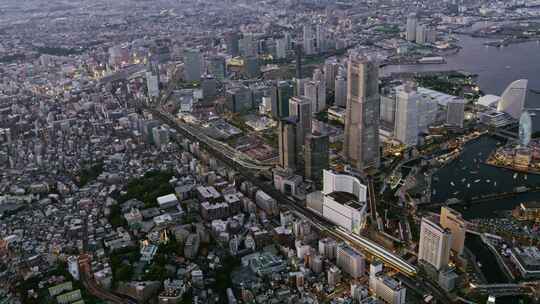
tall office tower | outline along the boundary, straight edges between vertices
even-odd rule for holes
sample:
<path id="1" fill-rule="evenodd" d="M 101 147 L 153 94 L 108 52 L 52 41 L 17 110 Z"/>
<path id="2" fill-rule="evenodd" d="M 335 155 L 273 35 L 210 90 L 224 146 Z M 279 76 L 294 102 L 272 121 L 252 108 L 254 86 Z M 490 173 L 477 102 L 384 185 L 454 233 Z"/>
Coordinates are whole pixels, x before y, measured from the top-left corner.
<path id="1" fill-rule="evenodd" d="M 272 88 L 271 101 L 271 108 L 272 116 L 276 119 L 284 118 L 289 116 L 289 100 L 294 94 L 294 88 L 293 84 L 289 81 L 280 81 Z"/>
<path id="2" fill-rule="evenodd" d="M 453 99 L 455 100 L 450 100 L 447 104 L 447 111 L 446 124 L 450 126 L 461 127 L 463 127 L 464 119 L 465 101 L 460 99 Z"/>
<path id="3" fill-rule="evenodd" d="M 330 90 L 334 90 L 335 86 L 335 80 L 338 75 L 339 69 L 340 71 L 340 66 L 336 58 L 332 57 L 325 60 L 324 69 L 325 83 L 326 87 Z"/>
<path id="4" fill-rule="evenodd" d="M 447 267 L 449 260 L 450 251 L 452 243 L 452 235 L 450 230 L 442 227 L 434 221 L 424 217 L 422 218 L 420 236 L 419 250 L 418 257 L 419 261 L 423 261 L 435 267 L 435 269 L 440 270 Z"/>
<path id="5" fill-rule="evenodd" d="M 201 79 L 201 85 L 203 101 L 204 104 L 211 104 L 215 99 L 217 95 L 218 91 L 218 82 L 214 76 L 212 75 L 204 75 Z"/>
<path id="6" fill-rule="evenodd" d="M 305 96 L 305 84 L 311 80 L 308 78 L 295 78 L 293 79 L 294 83 L 294 92 L 296 96 Z"/>
<path id="7" fill-rule="evenodd" d="M 460 213 L 448 207 L 442 207 L 441 210 L 440 220 L 440 224 L 442 227 L 450 230 L 452 234 L 452 242 L 451 249 L 460 255 L 463 253 L 465 237 L 466 233 L 466 225 L 465 221 Z"/>
<path id="8" fill-rule="evenodd" d="M 305 178 L 312 180 L 316 184 L 319 189 L 322 184 L 323 178 L 323 170 L 329 168 L 329 136 L 326 134 L 314 133 L 312 134 L 308 134 L 305 140 L 304 152 L 305 172 Z"/>
<path id="9" fill-rule="evenodd" d="M 295 47 L 296 63 L 296 78 L 298 79 L 302 79 L 302 55 L 303 51 L 302 48 L 302 44 L 301 44 L 297 42 Z"/>
<path id="10" fill-rule="evenodd" d="M 324 84 L 322 81 L 310 81 L 304 84 L 304 95 L 311 101 L 312 105 L 312 109 L 313 113 L 318 113 L 326 108 L 326 96 Z"/>
<path id="11" fill-rule="evenodd" d="M 235 57 L 239 55 L 239 45 L 240 35 L 236 32 L 230 32 L 225 35 L 225 42 L 227 49 L 227 53 L 233 57 Z"/>
<path id="12" fill-rule="evenodd" d="M 159 70 L 153 66 L 150 65 L 146 73 L 147 87 L 148 93 L 148 97 L 153 98 L 155 98 L 159 96 Z"/>
<path id="13" fill-rule="evenodd" d="M 417 41 L 416 40 L 417 23 L 418 23 L 417 15 L 414 13 L 412 13 L 408 15 L 406 27 L 406 40 L 413 42 Z"/>
<path id="14" fill-rule="evenodd" d="M 337 106 L 344 107 L 346 106 L 347 98 L 347 83 L 346 76 L 343 70 L 340 69 L 337 76 L 336 77 L 335 81 L 334 100 L 334 105 Z"/>
<path id="15" fill-rule="evenodd" d="M 259 60 L 258 57 L 254 56 L 249 56 L 244 58 L 244 71 L 246 76 L 250 78 L 255 78 L 259 76 L 260 72 L 259 64 Z"/>
<path id="16" fill-rule="evenodd" d="M 253 109 L 253 98 L 252 91 L 248 87 L 243 85 L 239 85 L 228 89 L 225 93 L 225 98 L 226 102 L 225 105 L 230 112 L 237 113 L 241 113 L 246 112 Z"/>
<path id="17" fill-rule="evenodd" d="M 287 57 L 287 40 L 284 38 L 280 38 L 276 40 L 275 39 L 276 54 L 276 58 L 279 59 L 283 59 Z"/>
<path id="18" fill-rule="evenodd" d="M 303 27 L 303 50 L 305 54 L 310 55 L 315 54 L 314 37 L 313 28 L 311 24 L 305 24 Z"/>
<path id="19" fill-rule="evenodd" d="M 295 117 L 287 117 L 280 120 L 278 126 L 278 135 L 279 157 L 279 163 L 282 168 L 296 170 L 296 159 L 297 155 L 296 150 L 296 138 L 297 122 Z"/>
<path id="20" fill-rule="evenodd" d="M 380 162 L 379 141 L 379 131 L 380 101 L 378 80 L 379 68 L 378 62 L 372 57 L 352 53 L 349 59 L 347 81 L 348 79 L 344 147 L 343 151 L 345 159 L 351 163 L 356 169 L 361 170 L 371 167 L 378 167 Z"/>
<path id="21" fill-rule="evenodd" d="M 327 48 L 326 35 L 326 29 L 325 25 L 319 24 L 317 24 L 316 29 L 316 46 L 319 53 L 322 53 L 326 52 Z"/>
<path id="22" fill-rule="evenodd" d="M 427 39 L 427 30 L 426 26 L 422 25 L 423 24 L 418 24 L 416 29 L 416 33 L 415 40 L 417 44 L 425 44 Z"/>
<path id="23" fill-rule="evenodd" d="M 356 279 L 362 276 L 365 270 L 365 259 L 364 255 L 358 252 L 344 244 L 340 244 L 337 248 L 337 252 L 336 263 L 344 272 L 348 273 L 351 277 Z"/>
<path id="24" fill-rule="evenodd" d="M 227 76 L 226 66 L 226 62 L 224 57 L 220 55 L 212 55 L 214 56 L 210 56 L 207 60 L 207 72 L 213 76 L 217 79 L 222 80 Z"/>
<path id="25" fill-rule="evenodd" d="M 202 75 L 201 68 L 202 64 L 201 63 L 201 55 L 200 50 L 196 49 L 186 49 L 184 52 L 184 79 L 189 82 L 194 81 L 199 81 Z"/>
<path id="26" fill-rule="evenodd" d="M 257 56 L 258 52 L 258 48 L 256 43 L 253 38 L 253 34 L 245 34 L 242 39 L 239 40 L 239 51 L 240 55 L 245 56 Z"/>
<path id="27" fill-rule="evenodd" d="M 396 88 L 396 110 L 394 134 L 397 139 L 402 143 L 408 146 L 415 146 L 418 141 L 418 132 L 417 105 L 419 98 L 415 83 L 407 83 Z"/>
<path id="28" fill-rule="evenodd" d="M 394 93 L 393 94 L 381 96 L 380 117 L 381 124 L 385 126 L 391 126 L 392 130 L 395 126 L 396 110 L 396 97 Z"/>
<path id="29" fill-rule="evenodd" d="M 297 151 L 300 153 L 302 150 L 306 136 L 311 133 L 312 119 L 311 101 L 307 97 L 303 96 L 297 96 L 289 98 L 289 115 L 297 118 L 297 142 L 296 140 L 297 147 Z"/>
<path id="30" fill-rule="evenodd" d="M 320 69 L 316 69 L 313 74 L 313 81 L 317 82 L 318 86 L 317 92 L 318 96 L 317 101 L 317 109 L 315 109 L 319 112 L 325 109 L 326 109 L 326 83 L 325 76 L 322 70 Z"/>

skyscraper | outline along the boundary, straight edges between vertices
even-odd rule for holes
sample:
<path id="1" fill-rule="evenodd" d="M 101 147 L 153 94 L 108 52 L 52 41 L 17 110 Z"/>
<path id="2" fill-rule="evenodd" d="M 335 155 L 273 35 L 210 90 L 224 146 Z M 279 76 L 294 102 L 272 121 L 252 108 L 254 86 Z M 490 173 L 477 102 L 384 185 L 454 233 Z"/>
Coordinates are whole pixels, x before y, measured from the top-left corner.
<path id="1" fill-rule="evenodd" d="M 272 88 L 271 101 L 271 108 L 272 116 L 276 119 L 284 118 L 289 116 L 289 100 L 294 94 L 294 88 L 293 84 L 289 81 L 280 81 Z"/>
<path id="2" fill-rule="evenodd" d="M 259 60 L 258 57 L 254 56 L 249 56 L 244 58 L 244 71 L 246 76 L 250 78 L 254 78 L 259 76 L 260 72 L 259 64 Z"/>
<path id="3" fill-rule="evenodd" d="M 334 104 L 335 106 L 346 107 L 347 97 L 347 85 L 346 76 L 342 69 L 340 70 L 337 75 L 335 81 L 334 100 Z"/>
<path id="4" fill-rule="evenodd" d="M 189 82 L 194 81 L 200 81 L 201 75 L 202 75 L 201 68 L 201 55 L 200 50 L 196 49 L 186 49 L 184 52 L 184 79 Z"/>
<path id="5" fill-rule="evenodd" d="M 395 136 L 399 141 L 408 146 L 414 146 L 417 144 L 418 134 L 417 104 L 419 96 L 416 90 L 416 85 L 412 83 L 407 83 L 398 87 L 396 95 L 397 99 L 396 104 L 397 111 L 396 111 L 394 132 Z"/>
<path id="6" fill-rule="evenodd" d="M 304 92 L 306 97 L 311 101 L 312 107 L 312 113 L 318 113 L 326 108 L 326 98 L 324 82 L 320 81 L 310 81 L 304 84 Z"/>
<path id="7" fill-rule="evenodd" d="M 345 159 L 351 163 L 356 169 L 361 170 L 371 167 L 378 167 L 380 162 L 379 151 L 379 131 L 380 101 L 378 80 L 379 68 L 378 62 L 370 56 L 361 55 L 356 53 L 351 53 L 349 60 L 348 69 L 347 104 L 346 111 L 344 147 L 343 151 Z"/>
<path id="8" fill-rule="evenodd" d="M 297 155 L 296 148 L 296 142 L 297 136 L 296 132 L 297 128 L 297 122 L 295 117 L 288 117 L 280 120 L 278 126 L 278 135 L 279 157 L 279 163 L 282 168 L 296 170 L 296 159 Z"/>
<path id="9" fill-rule="evenodd" d="M 233 57 L 235 57 L 239 55 L 239 45 L 240 35 L 236 32 L 230 32 L 225 35 L 225 42 L 227 49 L 227 53 L 231 55 Z"/>
<path id="10" fill-rule="evenodd" d="M 302 44 L 298 43 L 297 42 L 295 47 L 296 63 L 296 78 L 298 79 L 302 79 Z"/>
<path id="11" fill-rule="evenodd" d="M 415 42 L 416 40 L 417 23 L 418 23 L 417 15 L 414 13 L 412 13 L 408 15 L 406 27 L 406 38 L 408 41 Z"/>
<path id="12" fill-rule="evenodd" d="M 305 140 L 304 151 L 305 173 L 305 178 L 312 180 L 315 184 L 320 186 L 322 184 L 323 174 L 323 169 L 328 169 L 329 163 L 329 138 L 327 134 L 313 133 L 315 134 L 308 134 Z"/>
<path id="13" fill-rule="evenodd" d="M 447 115 L 446 124 L 450 126 L 461 127 L 463 127 L 464 119 L 464 114 L 465 104 L 464 100 L 456 99 L 452 100 L 447 103 Z"/>
<path id="14" fill-rule="evenodd" d="M 440 224 L 442 227 L 450 230 L 452 235 L 452 242 L 451 249 L 455 251 L 456 253 L 461 254 L 463 253 L 465 237 L 466 233 L 466 225 L 465 221 L 460 213 L 448 207 L 442 207 L 440 217 Z"/>
<path id="15" fill-rule="evenodd" d="M 276 58 L 278 59 L 282 59 L 287 57 L 287 40 L 284 38 L 280 38 L 275 41 L 276 54 Z"/>
<path id="16" fill-rule="evenodd" d="M 311 101 L 307 97 L 303 96 L 297 96 L 289 98 L 289 115 L 297 118 L 297 151 L 301 153 L 306 136 L 311 133 L 312 118 Z"/>
<path id="17" fill-rule="evenodd" d="M 422 25 L 423 24 L 418 24 L 416 28 L 416 32 L 415 41 L 417 44 L 425 44 L 427 39 L 427 30 L 426 26 Z"/>
<path id="18" fill-rule="evenodd" d="M 430 219 L 424 217 L 421 222 L 420 241 L 419 246 L 418 259 L 432 265 L 435 269 L 440 270 L 446 268 L 448 264 L 450 251 L 452 243 L 452 235 L 450 230 L 442 227 L 438 224 Z"/>
<path id="19" fill-rule="evenodd" d="M 326 52 L 327 47 L 326 38 L 326 29 L 325 25 L 319 24 L 317 24 L 316 29 L 316 43 L 317 49 L 319 53 L 323 53 Z"/>
<path id="20" fill-rule="evenodd" d="M 224 57 L 220 55 L 213 55 L 215 56 L 210 56 L 207 60 L 207 67 L 208 73 L 215 77 L 216 79 L 223 80 L 226 76 L 226 62 Z"/>
<path id="21" fill-rule="evenodd" d="M 315 53 L 314 39 L 313 28 L 311 24 L 305 24 L 303 27 L 303 50 L 307 55 L 311 55 Z"/>
<path id="22" fill-rule="evenodd" d="M 337 76 L 340 69 L 340 65 L 335 57 L 332 57 L 325 60 L 324 69 L 325 83 L 326 87 L 330 90 L 334 90 L 335 86 L 335 81 Z"/>

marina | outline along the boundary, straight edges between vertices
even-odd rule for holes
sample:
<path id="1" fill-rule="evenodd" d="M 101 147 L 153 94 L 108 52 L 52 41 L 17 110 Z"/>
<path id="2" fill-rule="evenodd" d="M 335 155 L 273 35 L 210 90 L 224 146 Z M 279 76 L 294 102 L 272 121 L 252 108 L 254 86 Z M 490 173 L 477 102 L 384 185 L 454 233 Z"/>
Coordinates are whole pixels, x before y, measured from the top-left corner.
<path id="1" fill-rule="evenodd" d="M 540 175 L 529 175 L 485 164 L 486 157 L 502 143 L 497 139 L 486 134 L 474 141 L 470 141 L 463 146 L 463 151 L 458 158 L 453 161 L 459 165 L 445 166 L 437 170 L 432 176 L 431 191 L 431 198 L 432 206 L 438 206 L 449 203 L 462 212 L 465 218 L 488 217 L 495 217 L 500 216 L 500 211 L 510 210 L 520 203 L 526 201 L 540 200 Z"/>

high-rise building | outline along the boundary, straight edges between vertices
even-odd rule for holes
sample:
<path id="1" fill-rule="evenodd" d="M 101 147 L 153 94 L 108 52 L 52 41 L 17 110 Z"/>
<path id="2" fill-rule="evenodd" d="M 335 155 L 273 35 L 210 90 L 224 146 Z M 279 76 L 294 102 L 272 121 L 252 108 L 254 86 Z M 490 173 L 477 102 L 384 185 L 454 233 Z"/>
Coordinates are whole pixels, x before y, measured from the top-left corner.
<path id="1" fill-rule="evenodd" d="M 399 141 L 408 146 L 416 146 L 418 139 L 417 103 L 420 96 L 417 93 L 415 84 L 407 83 L 396 89 L 396 110 L 394 134 Z"/>
<path id="2" fill-rule="evenodd" d="M 169 135 L 169 129 L 162 126 L 160 126 L 152 129 L 153 139 L 154 139 L 154 143 L 158 149 L 160 149 L 164 146 L 169 143 L 170 140 Z"/>
<path id="3" fill-rule="evenodd" d="M 272 99 L 272 104 L 271 108 L 272 116 L 276 119 L 284 118 L 289 116 L 289 100 L 294 94 L 294 88 L 293 84 L 289 81 L 280 81 L 272 88 L 271 101 Z"/>
<path id="4" fill-rule="evenodd" d="M 302 44 L 298 43 L 297 42 L 295 46 L 296 64 L 296 78 L 298 79 L 302 79 L 302 55 L 303 51 L 302 48 Z"/>
<path id="5" fill-rule="evenodd" d="M 351 163 L 358 170 L 363 170 L 370 167 L 378 167 L 380 162 L 379 141 L 379 129 L 380 101 L 378 80 L 379 70 L 379 65 L 375 59 L 370 56 L 366 56 L 352 53 L 349 58 L 347 81 L 348 80 L 344 147 L 343 151 L 345 159 Z"/>
<path id="6" fill-rule="evenodd" d="M 323 178 L 323 170 L 328 169 L 329 163 L 329 138 L 327 134 L 313 133 L 315 134 L 308 134 L 305 141 L 304 151 L 305 173 L 305 178 L 312 180 L 317 185 L 321 185 Z"/>
<path id="7" fill-rule="evenodd" d="M 280 120 L 278 126 L 278 135 L 279 157 L 279 163 L 282 168 L 295 170 L 297 164 L 296 160 L 297 158 L 296 143 L 297 121 L 295 117 L 288 117 Z"/>
<path id="8" fill-rule="evenodd" d="M 244 71 L 246 76 L 250 78 L 255 78 L 259 76 L 260 72 L 259 61 L 258 57 L 254 56 L 249 56 L 244 58 Z"/>
<path id="9" fill-rule="evenodd" d="M 344 244 L 340 244 L 337 248 L 337 253 L 336 262 L 337 266 L 341 268 L 345 272 L 349 274 L 353 278 L 358 278 L 364 274 L 365 268 L 365 259 L 364 255 L 358 252 Z"/>
<path id="10" fill-rule="evenodd" d="M 223 56 L 219 55 L 212 55 L 214 56 L 210 56 L 207 60 L 207 69 L 208 73 L 215 77 L 217 79 L 222 80 L 227 77 L 226 63 L 225 59 Z"/>
<path id="11" fill-rule="evenodd" d="M 316 81 L 312 80 L 304 84 L 304 92 L 306 97 L 311 100 L 313 113 L 317 113 L 324 110 L 326 107 L 326 89 L 323 81 L 318 80 Z"/>
<path id="12" fill-rule="evenodd" d="M 337 247 L 337 243 L 334 239 L 330 238 L 323 238 L 325 239 L 320 239 L 318 243 L 318 248 L 319 254 L 331 260 L 335 259 L 336 255 Z"/>
<path id="13" fill-rule="evenodd" d="M 334 105 L 337 106 L 342 107 L 346 107 L 347 99 L 347 82 L 345 73 L 340 68 L 340 70 L 337 75 L 335 80 L 334 101 Z"/>
<path id="14" fill-rule="evenodd" d="M 417 23 L 418 23 L 417 15 L 414 13 L 412 13 L 408 15 L 406 27 L 406 38 L 408 41 L 415 42 L 416 40 Z"/>
<path id="15" fill-rule="evenodd" d="M 385 125 L 386 126 L 390 126 L 393 128 L 395 127 L 396 109 L 396 97 L 393 93 L 389 95 L 385 95 L 381 96 L 381 100 L 380 115 L 381 124 Z"/>
<path id="16" fill-rule="evenodd" d="M 452 235 L 450 230 L 442 227 L 437 223 L 428 218 L 422 218 L 420 236 L 418 259 L 432 265 L 435 269 L 440 270 L 446 268 L 448 264 L 452 240 Z"/>
<path id="17" fill-rule="evenodd" d="M 203 101 L 206 104 L 210 103 L 214 100 L 217 95 L 218 91 L 218 83 L 216 79 L 213 75 L 203 75 L 201 79 L 201 87 L 202 91 Z"/>
<path id="18" fill-rule="evenodd" d="M 194 81 L 199 81 L 202 75 L 201 68 L 202 64 L 201 63 L 201 55 L 200 50 L 196 49 L 186 49 L 184 52 L 184 79 L 189 82 Z"/>
<path id="19" fill-rule="evenodd" d="M 380 273 L 375 276 L 374 288 L 372 288 L 373 294 L 378 298 L 384 301 L 384 303 L 395 304 L 405 304 L 406 294 L 406 289 L 400 282 L 393 278 L 381 273 Z"/>
<path id="20" fill-rule="evenodd" d="M 289 98 L 289 115 L 297 118 L 297 138 L 296 142 L 297 146 L 297 151 L 301 153 L 306 136 L 311 133 L 312 119 L 311 101 L 307 97 L 303 96 L 297 96 Z"/>
<path id="21" fill-rule="evenodd" d="M 316 46 L 319 53 L 322 53 L 326 52 L 327 48 L 326 36 L 327 36 L 326 32 L 326 28 L 325 25 L 319 24 L 317 24 L 316 29 Z"/>
<path id="22" fill-rule="evenodd" d="M 305 54 L 310 55 L 315 54 L 314 36 L 312 24 L 305 24 L 303 27 L 303 50 Z"/>
<path id="23" fill-rule="evenodd" d="M 460 99 L 456 99 L 448 101 L 447 106 L 447 112 L 446 123 L 448 126 L 463 127 L 464 119 L 465 101 Z"/>
<path id="24" fill-rule="evenodd" d="M 295 78 L 293 79 L 294 83 L 294 92 L 296 96 L 305 96 L 305 84 L 311 80 L 308 78 Z"/>
<path id="25" fill-rule="evenodd" d="M 240 35 L 236 32 L 230 32 L 225 35 L 225 42 L 227 49 L 227 53 L 231 55 L 233 57 L 235 57 L 239 55 L 239 45 Z"/>
<path id="26" fill-rule="evenodd" d="M 253 34 L 244 34 L 243 38 L 239 40 L 239 51 L 240 55 L 247 57 L 253 56 L 257 56 L 258 54 L 258 47 L 255 40 L 254 39 Z"/>
<path id="27" fill-rule="evenodd" d="M 330 90 L 334 90 L 335 86 L 335 81 L 341 66 L 335 57 L 332 57 L 325 60 L 324 69 L 325 83 L 326 87 Z"/>
<path id="28" fill-rule="evenodd" d="M 148 97 L 153 98 L 157 98 L 159 95 L 160 90 L 159 89 L 159 78 L 158 76 L 155 72 L 151 71 L 147 71 L 146 74 Z"/>
<path id="29" fill-rule="evenodd" d="M 466 225 L 465 221 L 460 213 L 448 207 L 441 207 L 440 222 L 441 227 L 445 228 L 450 230 L 452 235 L 452 242 L 451 249 L 455 251 L 456 253 L 461 255 L 463 253 L 465 237 L 466 233 Z"/>
<path id="30" fill-rule="evenodd" d="M 245 112 L 253 109 L 253 103 L 251 90 L 247 87 L 243 85 L 239 86 L 233 87 L 227 90 L 225 94 L 226 102 L 226 106 L 230 111 L 234 113 Z"/>
<path id="31" fill-rule="evenodd" d="M 279 59 L 283 59 L 287 57 L 287 40 L 284 38 L 280 38 L 275 41 L 276 45 L 276 58 Z"/>
<path id="32" fill-rule="evenodd" d="M 415 42 L 418 44 L 425 44 L 427 41 L 427 29 L 425 25 L 419 24 L 418 24 L 416 29 L 416 33 Z"/>
<path id="33" fill-rule="evenodd" d="M 340 283 L 341 279 L 341 270 L 335 266 L 332 266 L 332 267 L 328 269 L 327 274 L 328 285 L 332 288 L 336 287 L 336 285 Z"/>

